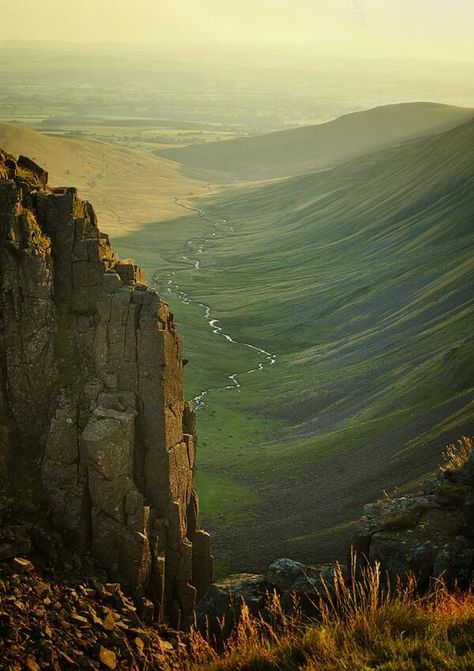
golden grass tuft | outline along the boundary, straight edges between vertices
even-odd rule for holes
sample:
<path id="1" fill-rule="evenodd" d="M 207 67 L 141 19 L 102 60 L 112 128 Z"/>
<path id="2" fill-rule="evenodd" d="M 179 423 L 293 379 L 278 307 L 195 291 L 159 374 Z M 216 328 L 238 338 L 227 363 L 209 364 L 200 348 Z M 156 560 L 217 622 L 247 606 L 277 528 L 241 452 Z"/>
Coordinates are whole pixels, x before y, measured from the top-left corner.
<path id="1" fill-rule="evenodd" d="M 457 442 L 446 445 L 443 454 L 444 463 L 441 466 L 441 470 L 446 473 L 454 473 L 460 471 L 468 461 L 474 449 L 474 441 L 472 437 L 462 436 Z"/>

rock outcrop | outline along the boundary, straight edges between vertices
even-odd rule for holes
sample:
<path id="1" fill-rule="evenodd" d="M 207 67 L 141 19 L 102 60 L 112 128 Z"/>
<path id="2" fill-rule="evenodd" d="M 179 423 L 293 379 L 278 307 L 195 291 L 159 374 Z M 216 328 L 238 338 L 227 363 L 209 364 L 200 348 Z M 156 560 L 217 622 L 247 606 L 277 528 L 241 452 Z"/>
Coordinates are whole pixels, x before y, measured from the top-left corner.
<path id="1" fill-rule="evenodd" d="M 295 605 L 307 614 L 314 614 L 319 605 L 320 599 L 329 593 L 335 581 L 336 574 L 340 574 L 345 578 L 345 569 L 338 565 L 329 565 L 309 566 L 287 558 L 281 558 L 272 563 L 265 574 L 237 574 L 213 583 L 197 607 L 197 624 L 201 631 L 218 642 L 229 635 L 240 616 L 242 605 L 245 604 L 251 614 L 265 617 L 271 614 L 274 595 L 276 595 L 284 612 L 290 613 L 295 610 Z"/>
<path id="2" fill-rule="evenodd" d="M 443 578 L 449 587 L 467 588 L 473 579 L 474 565 L 474 456 L 472 439 L 462 438 L 457 446 L 451 446 L 452 460 L 443 466 L 439 475 L 426 482 L 420 490 L 405 496 L 384 500 L 365 506 L 364 514 L 358 525 L 353 548 L 360 557 L 365 557 L 370 563 L 379 562 L 382 572 L 392 585 L 409 574 L 414 576 L 420 588 L 426 587 L 432 579 Z"/>
<path id="3" fill-rule="evenodd" d="M 108 236 L 99 231 L 93 207 L 79 198 L 74 188 L 48 188 L 46 172 L 24 156 L 16 161 L 0 150 L 0 475 L 5 487 L 25 513 L 51 521 L 80 555 L 90 551 L 114 581 L 119 581 L 138 599 L 149 597 L 174 624 L 188 625 L 191 620 L 196 599 L 204 593 L 211 581 L 213 570 L 209 535 L 199 528 L 197 495 L 193 487 L 196 453 L 196 431 L 194 411 L 184 400 L 182 377 L 182 347 L 168 307 L 146 283 L 142 271 L 134 264 L 120 261 L 110 247 Z"/>

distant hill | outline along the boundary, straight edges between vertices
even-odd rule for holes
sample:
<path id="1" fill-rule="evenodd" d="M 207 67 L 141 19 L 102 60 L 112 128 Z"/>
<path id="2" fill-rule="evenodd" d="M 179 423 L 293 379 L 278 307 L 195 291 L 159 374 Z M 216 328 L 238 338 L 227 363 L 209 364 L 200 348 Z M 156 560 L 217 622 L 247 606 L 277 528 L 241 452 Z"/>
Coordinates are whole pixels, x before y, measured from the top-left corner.
<path id="1" fill-rule="evenodd" d="M 143 152 L 85 138 L 69 138 L 49 136 L 27 127 L 0 122 L 0 147 L 16 157 L 20 154 L 27 155 L 48 171 L 51 184 L 72 185 L 77 187 L 82 198 L 90 200 L 98 213 L 102 229 L 117 236 L 125 234 L 145 223 L 180 216 L 183 210 L 175 205 L 175 195 L 185 200 L 188 195 L 201 193 L 203 185 L 198 181 L 183 176 L 175 163 Z"/>
<path id="2" fill-rule="evenodd" d="M 331 166 L 378 149 L 391 146 L 406 140 L 446 130 L 460 124 L 474 116 L 474 110 L 427 102 L 419 102 L 384 106 L 345 115 L 330 122 L 262 135 L 178 148 L 160 150 L 160 155 L 180 162 L 185 166 L 187 173 L 209 178 L 253 180 L 290 176 L 310 172 Z"/>

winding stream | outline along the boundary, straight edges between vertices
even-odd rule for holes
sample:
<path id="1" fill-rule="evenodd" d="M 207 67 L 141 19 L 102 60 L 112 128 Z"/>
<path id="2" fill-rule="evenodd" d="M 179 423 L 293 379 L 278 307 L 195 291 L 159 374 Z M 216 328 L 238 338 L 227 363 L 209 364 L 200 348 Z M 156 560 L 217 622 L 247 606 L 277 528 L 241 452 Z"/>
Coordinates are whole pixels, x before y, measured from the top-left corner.
<path id="1" fill-rule="evenodd" d="M 235 390 L 240 391 L 241 387 L 240 377 L 252 374 L 276 363 L 276 355 L 252 344 L 235 340 L 219 326 L 219 320 L 212 316 L 211 307 L 201 302 L 195 302 L 203 311 L 203 317 L 216 336 L 224 338 L 229 344 L 233 344 L 249 348 L 262 355 L 264 360 L 259 361 L 257 366 L 241 373 L 233 373 L 227 376 L 231 384 L 219 387 L 212 387 L 205 389 L 193 398 L 195 409 L 200 410 L 206 406 L 205 398 L 210 392 L 228 390 Z M 216 230 L 209 235 L 193 240 L 188 240 L 186 244 L 186 254 L 181 255 L 182 260 L 191 263 L 195 271 L 200 271 L 200 260 L 187 255 L 192 253 L 203 254 L 205 250 L 205 246 L 217 236 L 217 232 L 223 233 L 234 232 L 234 228 L 227 219 L 222 217 L 219 221 L 209 218 L 203 210 L 180 203 L 178 197 L 175 197 L 175 204 L 195 214 L 201 218 L 211 223 Z M 191 298 L 174 279 L 175 271 L 166 273 L 167 280 L 166 289 L 168 293 L 175 294 L 183 304 L 187 305 L 193 302 Z M 159 278 L 156 274 L 153 279 L 153 283 L 158 283 Z"/>

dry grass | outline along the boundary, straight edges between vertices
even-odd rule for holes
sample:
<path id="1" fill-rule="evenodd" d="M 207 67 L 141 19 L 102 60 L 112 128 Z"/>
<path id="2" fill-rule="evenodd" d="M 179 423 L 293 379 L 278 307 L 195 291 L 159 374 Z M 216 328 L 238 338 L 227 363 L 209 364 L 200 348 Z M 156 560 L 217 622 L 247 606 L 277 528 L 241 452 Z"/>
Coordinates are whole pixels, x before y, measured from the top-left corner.
<path id="1" fill-rule="evenodd" d="M 321 671 L 367 671 L 373 669 L 380 671 L 466 671 L 474 669 L 474 596 L 473 592 L 450 594 L 442 583 L 437 583 L 428 595 L 420 596 L 416 593 L 414 580 L 403 588 L 398 586 L 392 591 L 382 588 L 380 569 L 378 565 L 358 570 L 358 581 L 354 565 L 352 586 L 347 586 L 342 570 L 337 570 L 334 584 L 326 585 L 326 593 L 319 603 L 320 613 L 319 618 L 305 621 L 298 615 L 290 616 L 284 613 L 277 597 L 273 598 L 267 617 L 252 617 L 245 606 L 238 625 L 222 652 L 218 654 L 198 632 L 192 632 L 189 642 L 189 656 L 181 660 L 179 668 L 188 671 Z"/>
<path id="2" fill-rule="evenodd" d="M 454 473 L 460 471 L 465 466 L 474 450 L 474 441 L 472 437 L 462 436 L 457 442 L 446 445 L 443 454 L 444 463 L 441 466 L 441 470 L 446 473 Z"/>

